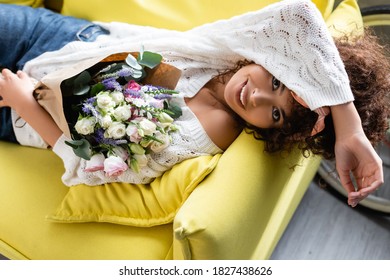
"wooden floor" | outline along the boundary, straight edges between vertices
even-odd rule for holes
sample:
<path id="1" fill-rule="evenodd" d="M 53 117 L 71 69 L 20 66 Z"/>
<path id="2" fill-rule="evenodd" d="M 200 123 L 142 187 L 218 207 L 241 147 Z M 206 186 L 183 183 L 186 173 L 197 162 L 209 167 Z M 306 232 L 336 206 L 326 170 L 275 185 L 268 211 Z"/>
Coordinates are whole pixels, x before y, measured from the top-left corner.
<path id="1" fill-rule="evenodd" d="M 271 258 L 274 260 L 331 260 L 329 259 L 338 260 L 380 260 L 378 259 L 390 260 L 390 216 L 385 216 L 374 213 L 363 208 L 352 208 L 347 205 L 346 201 L 335 193 L 321 187 L 315 182 L 319 180 L 317 177 L 310 186 L 276 248 Z"/>

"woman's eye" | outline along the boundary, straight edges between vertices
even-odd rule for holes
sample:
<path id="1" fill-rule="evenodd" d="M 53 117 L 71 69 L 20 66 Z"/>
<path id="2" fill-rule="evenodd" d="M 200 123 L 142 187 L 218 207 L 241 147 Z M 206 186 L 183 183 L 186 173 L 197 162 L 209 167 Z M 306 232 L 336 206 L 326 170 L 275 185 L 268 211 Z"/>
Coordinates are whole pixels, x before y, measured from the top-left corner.
<path id="1" fill-rule="evenodd" d="M 272 77 L 272 89 L 273 91 L 277 90 L 280 86 L 281 84 L 279 80 L 274 77 Z"/>
<path id="2" fill-rule="evenodd" d="M 273 107 L 272 112 L 272 117 L 275 122 L 278 122 L 280 120 L 281 114 L 279 109 L 275 107 Z"/>

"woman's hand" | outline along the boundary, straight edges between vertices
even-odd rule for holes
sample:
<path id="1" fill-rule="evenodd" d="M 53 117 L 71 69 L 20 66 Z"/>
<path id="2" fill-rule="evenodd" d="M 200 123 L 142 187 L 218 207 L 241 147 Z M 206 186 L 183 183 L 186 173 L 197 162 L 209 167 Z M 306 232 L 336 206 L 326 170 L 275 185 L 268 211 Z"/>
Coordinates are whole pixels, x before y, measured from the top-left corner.
<path id="1" fill-rule="evenodd" d="M 384 183 L 383 174 L 382 161 L 364 134 L 365 133 L 355 134 L 343 139 L 342 141 L 336 141 L 335 154 L 336 152 L 336 168 L 343 186 L 348 191 L 348 204 L 354 207 L 371 193 L 378 189 Z M 357 189 L 355 189 L 350 173 L 353 175 Z"/>
<path id="2" fill-rule="evenodd" d="M 29 124 L 52 148 L 62 134 L 62 132 L 52 118 L 44 108 L 40 106 L 33 96 L 34 86 L 30 78 L 26 73 L 19 71 L 15 74 L 5 68 L 2 72 L 3 77 L 0 78 L 0 106 L 6 106 L 10 107 L 17 112 L 17 114 Z"/>
<path id="3" fill-rule="evenodd" d="M 364 133 L 359 116 L 354 105 L 351 101 L 350 103 L 331 107 L 331 109 L 336 135 L 335 153 L 336 161 L 336 168 L 343 186 L 348 191 L 348 204 L 354 207 L 362 200 L 382 185 L 384 181 L 383 172 L 382 161 L 374 149 Z M 356 182 L 356 190 L 353 182 L 353 178 Z M 351 180 L 351 174 L 353 177 Z"/>
<path id="4" fill-rule="evenodd" d="M 0 79 L 0 96 L 1 98 L 0 103 L 0 107 L 10 107 L 18 112 L 24 109 L 25 102 L 35 102 L 33 96 L 34 86 L 29 77 L 25 72 L 19 71 L 15 74 L 7 69 L 2 69 L 2 76 Z"/>

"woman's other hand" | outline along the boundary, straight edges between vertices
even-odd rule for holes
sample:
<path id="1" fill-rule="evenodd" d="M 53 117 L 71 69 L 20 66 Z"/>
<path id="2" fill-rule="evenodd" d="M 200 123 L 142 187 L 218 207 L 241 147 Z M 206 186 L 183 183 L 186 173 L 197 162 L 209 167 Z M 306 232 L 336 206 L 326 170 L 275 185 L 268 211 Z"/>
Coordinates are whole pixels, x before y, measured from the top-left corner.
<path id="1" fill-rule="evenodd" d="M 349 139 L 345 139 L 341 142 L 336 142 L 336 168 L 343 186 L 348 191 L 348 204 L 354 207 L 362 200 L 379 188 L 384 183 L 382 161 L 364 134 L 361 135 L 352 135 Z M 350 173 L 353 175 L 357 189 L 355 189 Z"/>
<path id="2" fill-rule="evenodd" d="M 336 168 L 343 186 L 348 191 L 348 204 L 354 207 L 362 200 L 379 188 L 384 182 L 382 161 L 365 135 L 361 125 L 361 122 L 353 103 L 345 104 L 331 107 L 336 134 L 336 143 L 335 147 L 336 163 Z M 353 181 L 357 182 L 355 187 Z"/>

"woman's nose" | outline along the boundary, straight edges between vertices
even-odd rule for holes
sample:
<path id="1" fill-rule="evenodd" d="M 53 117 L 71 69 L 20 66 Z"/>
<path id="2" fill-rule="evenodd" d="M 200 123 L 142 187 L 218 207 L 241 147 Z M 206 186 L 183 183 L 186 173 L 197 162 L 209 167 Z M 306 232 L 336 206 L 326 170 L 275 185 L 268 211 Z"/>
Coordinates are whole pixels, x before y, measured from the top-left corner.
<path id="1" fill-rule="evenodd" d="M 253 107 L 256 107 L 262 105 L 268 105 L 272 103 L 273 99 L 274 96 L 270 93 L 266 91 L 255 88 L 251 93 L 250 102 L 251 102 Z"/>

